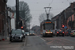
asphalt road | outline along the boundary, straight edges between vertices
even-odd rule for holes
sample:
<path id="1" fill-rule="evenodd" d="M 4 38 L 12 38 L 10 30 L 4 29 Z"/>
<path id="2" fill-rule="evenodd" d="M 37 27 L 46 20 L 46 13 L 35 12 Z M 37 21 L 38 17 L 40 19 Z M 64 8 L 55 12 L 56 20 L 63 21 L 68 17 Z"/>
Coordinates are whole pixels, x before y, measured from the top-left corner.
<path id="1" fill-rule="evenodd" d="M 24 50 L 62 50 L 62 48 L 50 48 L 50 45 L 47 44 L 47 41 L 42 38 L 38 36 L 27 36 L 26 39 L 25 46 L 21 49 Z"/>
<path id="2" fill-rule="evenodd" d="M 61 48 L 61 50 L 75 50 L 75 37 L 66 36 L 64 37 L 59 36 L 61 37 L 57 37 L 53 36 L 55 37 L 42 37 L 46 42 L 48 46 L 49 44 L 50 48 Z"/>
<path id="3" fill-rule="evenodd" d="M 0 50 L 75 50 L 75 37 L 66 36 L 64 37 L 55 37 L 57 36 L 51 37 L 44 37 L 40 36 L 36 35 L 38 36 L 26 36 L 25 41 L 23 42 L 16 42 L 2 41 L 0 43 Z"/>

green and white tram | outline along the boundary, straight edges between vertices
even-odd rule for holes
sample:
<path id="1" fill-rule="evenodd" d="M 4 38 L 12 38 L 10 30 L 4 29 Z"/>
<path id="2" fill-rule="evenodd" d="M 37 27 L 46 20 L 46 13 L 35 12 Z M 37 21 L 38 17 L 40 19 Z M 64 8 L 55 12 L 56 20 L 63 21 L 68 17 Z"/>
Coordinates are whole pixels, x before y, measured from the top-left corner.
<path id="1" fill-rule="evenodd" d="M 40 29 L 42 35 L 45 36 L 53 36 L 54 24 L 51 20 L 43 20 L 45 21 L 41 22 L 40 27 L 41 31 Z"/>

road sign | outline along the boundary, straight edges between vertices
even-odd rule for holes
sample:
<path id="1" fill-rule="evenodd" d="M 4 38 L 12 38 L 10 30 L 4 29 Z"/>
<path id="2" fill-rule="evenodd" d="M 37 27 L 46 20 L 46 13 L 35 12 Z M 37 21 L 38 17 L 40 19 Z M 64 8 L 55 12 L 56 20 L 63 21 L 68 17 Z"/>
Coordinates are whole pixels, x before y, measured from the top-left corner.
<path id="1" fill-rule="evenodd" d="M 67 26 L 63 27 L 66 28 L 67 28 Z"/>

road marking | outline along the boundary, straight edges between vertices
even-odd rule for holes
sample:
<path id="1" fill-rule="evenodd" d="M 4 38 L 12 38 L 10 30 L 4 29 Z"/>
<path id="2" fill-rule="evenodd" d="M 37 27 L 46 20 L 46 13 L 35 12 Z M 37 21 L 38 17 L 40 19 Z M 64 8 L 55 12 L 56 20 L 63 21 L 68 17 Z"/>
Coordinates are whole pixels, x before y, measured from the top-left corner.
<path id="1" fill-rule="evenodd" d="M 41 39 L 44 41 L 47 41 L 42 38 Z"/>
<path id="2" fill-rule="evenodd" d="M 42 38 L 38 36 L 35 37 L 38 37 L 44 41 L 47 41 Z"/>
<path id="3" fill-rule="evenodd" d="M 50 46 L 50 48 L 55 49 L 65 50 L 61 47 L 63 46 Z"/>
<path id="4" fill-rule="evenodd" d="M 52 41 L 50 42 L 46 43 L 48 44 L 54 42 Z"/>

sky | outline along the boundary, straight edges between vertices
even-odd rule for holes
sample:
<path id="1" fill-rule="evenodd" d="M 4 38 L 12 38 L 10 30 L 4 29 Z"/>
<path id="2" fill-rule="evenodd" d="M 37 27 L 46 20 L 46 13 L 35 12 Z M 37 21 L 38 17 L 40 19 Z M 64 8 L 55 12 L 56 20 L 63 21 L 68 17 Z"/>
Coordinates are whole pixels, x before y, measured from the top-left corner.
<path id="1" fill-rule="evenodd" d="M 49 7 L 47 6 L 51 7 L 51 10 L 50 11 L 54 16 L 58 14 L 71 5 L 70 4 L 70 3 L 75 1 L 75 0 L 20 0 L 18 1 L 23 1 L 27 3 L 29 6 L 30 12 L 32 16 L 32 19 L 30 24 L 32 25 L 30 27 L 37 25 L 40 26 L 39 16 L 43 13 L 45 13 L 45 11 L 44 7 Z M 7 5 L 11 6 L 15 6 L 15 2 L 16 4 L 15 0 L 8 0 Z"/>

